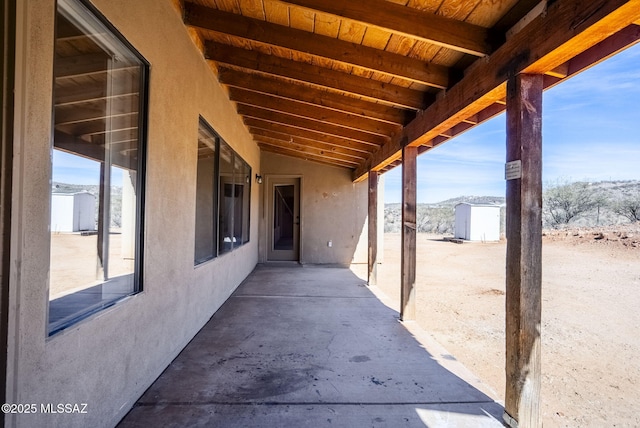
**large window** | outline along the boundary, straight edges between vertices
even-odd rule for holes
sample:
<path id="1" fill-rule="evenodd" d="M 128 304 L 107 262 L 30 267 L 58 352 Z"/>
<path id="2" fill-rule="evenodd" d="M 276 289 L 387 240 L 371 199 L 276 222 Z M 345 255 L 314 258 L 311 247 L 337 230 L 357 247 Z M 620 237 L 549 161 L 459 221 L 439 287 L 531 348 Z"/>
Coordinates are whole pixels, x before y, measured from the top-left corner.
<path id="1" fill-rule="evenodd" d="M 102 17 L 78 0 L 58 0 L 57 12 L 54 69 L 54 113 L 51 208 L 51 267 L 49 293 L 49 334 L 54 334 L 88 315 L 111 305 L 118 300 L 141 290 L 141 236 L 143 213 L 144 148 L 147 63 Z"/>
<path id="2" fill-rule="evenodd" d="M 198 150 L 198 161 L 196 203 L 195 264 L 209 260 L 220 254 L 226 253 L 248 242 L 249 236 L 251 169 L 248 164 L 227 145 L 202 119 L 199 127 Z"/>
<path id="3" fill-rule="evenodd" d="M 195 245 L 195 263 L 199 264 L 215 257 L 217 246 L 217 219 L 216 215 L 217 197 L 217 160 L 216 156 L 218 143 L 218 137 L 202 121 L 199 128 L 196 199 L 196 222 Z"/>

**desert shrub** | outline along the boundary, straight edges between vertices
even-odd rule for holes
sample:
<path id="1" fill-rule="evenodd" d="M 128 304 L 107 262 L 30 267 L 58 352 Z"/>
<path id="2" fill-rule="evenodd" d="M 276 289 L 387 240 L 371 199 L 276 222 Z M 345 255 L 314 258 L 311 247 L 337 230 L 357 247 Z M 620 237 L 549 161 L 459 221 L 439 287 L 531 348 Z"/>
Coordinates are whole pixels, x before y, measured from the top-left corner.
<path id="1" fill-rule="evenodd" d="M 624 196 L 614 202 L 612 208 L 615 213 L 627 219 L 632 222 L 636 222 L 640 221 L 640 191 L 637 191 L 632 194 L 628 196 Z"/>
<path id="2" fill-rule="evenodd" d="M 548 224 L 552 227 L 556 228 L 568 224 L 584 215 L 598 206 L 599 200 L 588 183 L 582 182 L 569 183 L 560 181 L 555 184 L 548 187 L 543 194 L 543 213 Z"/>

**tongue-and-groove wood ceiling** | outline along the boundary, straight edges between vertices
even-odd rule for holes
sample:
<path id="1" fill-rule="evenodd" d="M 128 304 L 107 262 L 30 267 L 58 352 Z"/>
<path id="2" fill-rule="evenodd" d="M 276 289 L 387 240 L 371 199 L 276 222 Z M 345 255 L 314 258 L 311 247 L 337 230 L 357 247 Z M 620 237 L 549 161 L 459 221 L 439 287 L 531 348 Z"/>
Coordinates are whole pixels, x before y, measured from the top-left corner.
<path id="1" fill-rule="evenodd" d="M 551 86 L 640 39 L 640 1 L 582 0 L 355 0 L 198 0 L 188 1 L 174 0 L 193 39 L 228 92 L 249 131 L 262 150 L 352 169 L 354 180 L 362 179 L 370 169 L 384 171 L 399 164 L 402 145 L 411 144 L 425 151 L 504 111 L 505 83 L 509 75 L 521 72 L 545 73 L 546 86 Z"/>

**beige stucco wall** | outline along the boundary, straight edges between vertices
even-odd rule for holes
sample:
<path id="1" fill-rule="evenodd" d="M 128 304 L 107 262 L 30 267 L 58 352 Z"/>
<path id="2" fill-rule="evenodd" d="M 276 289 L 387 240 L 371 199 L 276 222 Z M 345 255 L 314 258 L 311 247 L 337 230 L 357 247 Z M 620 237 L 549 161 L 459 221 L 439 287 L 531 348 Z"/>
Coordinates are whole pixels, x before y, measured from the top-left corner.
<path id="1" fill-rule="evenodd" d="M 301 226 L 301 246 L 300 263 L 305 264 L 337 264 L 347 266 L 351 263 L 367 263 L 366 243 L 367 237 L 366 227 L 368 196 L 367 182 L 353 183 L 350 170 L 287 157 L 263 151 L 261 162 L 261 173 L 265 179 L 272 175 L 297 176 L 301 178 L 300 204 Z M 260 218 L 260 261 L 267 262 L 266 221 L 266 213 L 261 209 Z M 264 199 L 265 184 L 260 187 Z M 331 248 L 327 244 L 328 240 L 333 242 Z M 267 206 L 264 202 L 261 207 Z"/>
<path id="2" fill-rule="evenodd" d="M 200 115 L 250 164 L 254 172 L 260 170 L 260 154 L 209 68 L 190 40 L 178 14 L 169 1 L 145 0 L 96 0 L 92 1 L 110 21 L 151 64 L 144 246 L 144 292 L 129 298 L 51 338 L 46 337 L 49 251 L 49 215 L 53 49 L 55 0 L 21 0 L 18 5 L 18 53 L 15 164 L 12 245 L 8 401 L 15 403 L 87 403 L 87 415 L 7 415 L 7 426 L 28 427 L 113 427 L 145 390 L 254 267 L 258 259 L 258 227 L 252 227 L 250 243 L 233 252 L 194 268 L 195 193 L 198 119 Z M 252 194 L 252 225 L 258 225 L 259 187 L 254 184 Z"/>

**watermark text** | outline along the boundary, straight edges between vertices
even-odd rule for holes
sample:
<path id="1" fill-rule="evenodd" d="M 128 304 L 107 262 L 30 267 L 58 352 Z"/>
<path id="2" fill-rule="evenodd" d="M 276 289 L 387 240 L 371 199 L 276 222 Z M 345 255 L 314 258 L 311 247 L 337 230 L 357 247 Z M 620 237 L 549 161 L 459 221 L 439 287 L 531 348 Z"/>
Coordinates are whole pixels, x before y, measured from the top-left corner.
<path id="1" fill-rule="evenodd" d="M 35 414 L 39 413 L 46 414 L 88 414 L 88 407 L 87 403 L 20 403 L 18 404 L 6 403 L 1 405 L 2 413 L 7 414 Z"/>

